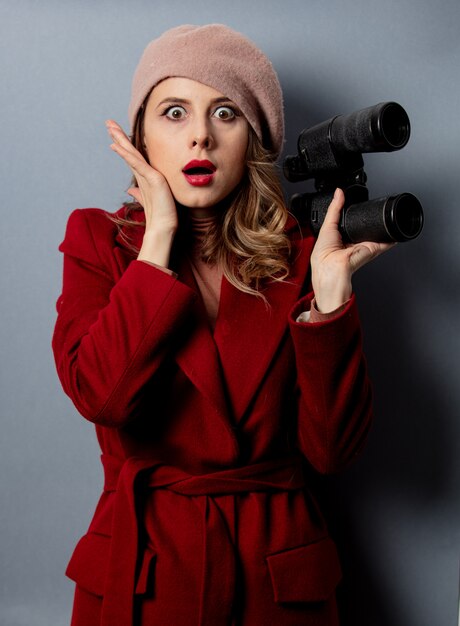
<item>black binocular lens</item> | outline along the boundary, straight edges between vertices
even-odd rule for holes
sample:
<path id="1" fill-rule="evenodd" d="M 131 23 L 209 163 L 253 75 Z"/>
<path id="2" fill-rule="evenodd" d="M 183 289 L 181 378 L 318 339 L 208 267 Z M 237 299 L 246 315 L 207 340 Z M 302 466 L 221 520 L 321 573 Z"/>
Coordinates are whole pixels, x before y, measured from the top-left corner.
<path id="1" fill-rule="evenodd" d="M 384 138 L 388 145 L 393 147 L 396 150 L 403 148 L 406 144 L 410 136 L 410 122 L 406 112 L 398 103 L 390 102 L 381 109 L 377 124 L 379 128 L 380 133 Z"/>
<path id="2" fill-rule="evenodd" d="M 405 193 L 393 196 L 388 199 L 388 211 L 395 237 L 395 241 L 406 241 L 417 237 L 421 232 L 423 225 L 423 211 L 420 203 L 416 197 L 409 193 Z"/>

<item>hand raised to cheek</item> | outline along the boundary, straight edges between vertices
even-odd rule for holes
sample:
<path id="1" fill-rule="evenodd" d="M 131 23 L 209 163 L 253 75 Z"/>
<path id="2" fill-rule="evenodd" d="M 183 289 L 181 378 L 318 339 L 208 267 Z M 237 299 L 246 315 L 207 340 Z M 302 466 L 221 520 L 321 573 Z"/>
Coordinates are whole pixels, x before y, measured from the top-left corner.
<path id="1" fill-rule="evenodd" d="M 128 193 L 135 198 L 144 209 L 146 226 L 143 243 L 137 259 L 148 261 L 166 267 L 168 266 L 171 247 L 178 225 L 178 218 L 174 199 L 169 186 L 163 175 L 152 167 L 135 147 L 119 125 L 114 120 L 107 120 L 106 127 L 113 142 L 110 147 L 115 152 L 127 163 L 139 186 L 128 189 Z"/>

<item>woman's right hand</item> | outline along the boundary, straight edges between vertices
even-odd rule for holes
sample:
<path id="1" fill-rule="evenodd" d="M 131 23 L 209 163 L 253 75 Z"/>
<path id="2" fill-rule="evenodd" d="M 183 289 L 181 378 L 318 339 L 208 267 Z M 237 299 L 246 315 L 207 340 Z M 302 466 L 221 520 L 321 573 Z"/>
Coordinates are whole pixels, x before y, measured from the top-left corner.
<path id="1" fill-rule="evenodd" d="M 144 208 L 146 227 L 143 242 L 138 258 L 166 267 L 168 266 L 171 246 L 178 226 L 178 218 L 175 203 L 169 186 L 164 176 L 152 167 L 135 147 L 119 125 L 114 120 L 107 120 L 106 127 L 113 141 L 110 148 L 121 156 L 130 168 L 137 182 L 138 187 L 131 187 L 127 192 Z"/>

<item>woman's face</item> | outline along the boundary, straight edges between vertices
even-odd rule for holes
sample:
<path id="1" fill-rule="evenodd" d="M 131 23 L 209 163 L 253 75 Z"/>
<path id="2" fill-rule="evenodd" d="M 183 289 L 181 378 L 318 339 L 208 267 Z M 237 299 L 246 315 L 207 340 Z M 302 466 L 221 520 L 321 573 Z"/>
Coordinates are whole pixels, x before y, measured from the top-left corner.
<path id="1" fill-rule="evenodd" d="M 195 215 L 208 215 L 210 209 L 229 195 L 242 179 L 246 167 L 245 160 L 249 134 L 248 122 L 236 105 L 221 93 L 201 83 L 186 78 L 172 77 L 162 81 L 153 90 L 148 100 L 144 116 L 144 141 L 150 164 L 165 177 L 176 201 L 185 206 L 195 209 Z"/>

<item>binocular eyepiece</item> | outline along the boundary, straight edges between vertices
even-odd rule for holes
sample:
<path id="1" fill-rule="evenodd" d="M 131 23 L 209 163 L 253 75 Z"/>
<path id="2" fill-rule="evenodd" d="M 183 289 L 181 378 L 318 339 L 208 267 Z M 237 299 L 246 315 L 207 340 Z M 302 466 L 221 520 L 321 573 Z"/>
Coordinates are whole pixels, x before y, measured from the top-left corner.
<path id="1" fill-rule="evenodd" d="M 414 195 L 407 193 L 370 200 L 367 188 L 362 152 L 389 152 L 402 149 L 410 138 L 410 122 L 406 111 L 397 102 L 384 102 L 346 115 L 339 115 L 303 131 L 298 138 L 298 155 L 285 157 L 283 168 L 285 176 L 291 183 L 315 178 L 316 193 L 295 194 L 291 199 L 291 210 L 296 211 L 308 211 L 313 232 L 317 236 L 336 188 L 341 187 L 346 195 L 340 228 L 344 240 L 353 242 L 366 241 L 386 242 L 411 240 L 419 235 L 423 226 L 423 211 L 420 203 Z"/>

